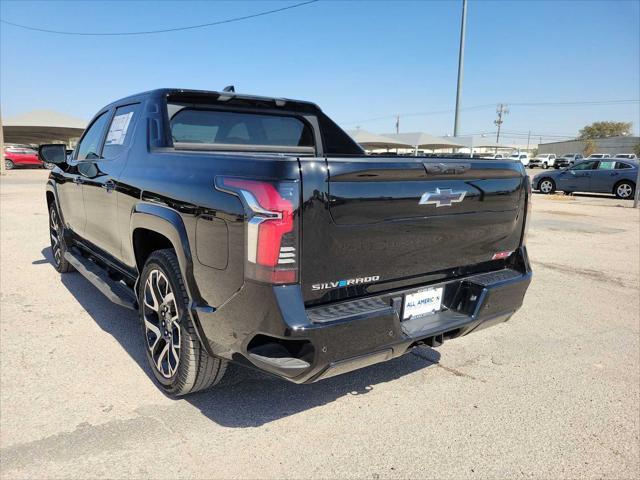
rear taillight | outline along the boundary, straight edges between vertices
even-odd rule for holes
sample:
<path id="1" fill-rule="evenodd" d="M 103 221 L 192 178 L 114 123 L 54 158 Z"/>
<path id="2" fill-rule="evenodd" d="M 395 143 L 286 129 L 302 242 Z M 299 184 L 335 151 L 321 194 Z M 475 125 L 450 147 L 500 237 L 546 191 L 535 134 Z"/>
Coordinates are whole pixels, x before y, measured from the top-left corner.
<path id="1" fill-rule="evenodd" d="M 271 182 L 229 177 L 218 177 L 215 184 L 218 189 L 235 194 L 241 198 L 248 215 L 246 226 L 246 251 L 245 276 L 258 281 L 274 284 L 283 284 L 296 283 L 298 279 L 298 226 L 299 182 Z"/>

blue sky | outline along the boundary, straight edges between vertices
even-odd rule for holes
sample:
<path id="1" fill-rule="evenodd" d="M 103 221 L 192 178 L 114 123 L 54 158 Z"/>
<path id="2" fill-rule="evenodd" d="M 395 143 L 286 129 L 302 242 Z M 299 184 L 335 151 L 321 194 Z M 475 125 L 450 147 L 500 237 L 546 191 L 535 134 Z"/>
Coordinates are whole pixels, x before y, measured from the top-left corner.
<path id="1" fill-rule="evenodd" d="M 0 88 L 2 112 L 4 118 L 38 108 L 51 109 L 87 119 L 106 103 L 135 92 L 160 87 L 219 89 L 233 83 L 239 92 L 313 100 L 345 128 L 359 127 L 380 133 L 394 130 L 394 114 L 401 114 L 401 132 L 423 130 L 438 135 L 452 134 L 461 8 L 461 0 L 451 1 L 324 1 L 243 22 L 174 33 L 140 36 L 98 37 L 64 36 L 24 30 L 0 23 Z M 469 1 L 462 108 L 496 103 L 567 102 L 640 99 L 640 1 L 505 1 Z M 36 2 L 1 1 L 0 14 L 3 20 L 44 28 L 89 32 L 133 31 L 185 26 L 255 13 L 297 3 L 280 1 L 194 2 Z M 633 121 L 636 134 L 640 125 L 640 103 L 615 105 L 559 106 L 548 107 L 512 106 L 503 126 L 504 132 L 533 132 L 537 134 L 574 135 L 583 125 L 600 120 Z M 495 106 L 461 112 L 461 134 L 494 132 Z M 447 111 L 428 115 L 402 114 Z"/>

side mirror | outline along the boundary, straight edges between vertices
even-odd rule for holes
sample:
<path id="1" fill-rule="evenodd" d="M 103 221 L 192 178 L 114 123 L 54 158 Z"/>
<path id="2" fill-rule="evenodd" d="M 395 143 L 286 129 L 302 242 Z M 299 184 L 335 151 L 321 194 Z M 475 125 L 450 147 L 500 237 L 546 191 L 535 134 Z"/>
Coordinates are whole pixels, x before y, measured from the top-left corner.
<path id="1" fill-rule="evenodd" d="M 47 163 L 58 165 L 62 165 L 66 163 L 67 160 L 66 145 L 62 144 L 45 144 L 40 146 L 38 152 L 40 159 Z"/>

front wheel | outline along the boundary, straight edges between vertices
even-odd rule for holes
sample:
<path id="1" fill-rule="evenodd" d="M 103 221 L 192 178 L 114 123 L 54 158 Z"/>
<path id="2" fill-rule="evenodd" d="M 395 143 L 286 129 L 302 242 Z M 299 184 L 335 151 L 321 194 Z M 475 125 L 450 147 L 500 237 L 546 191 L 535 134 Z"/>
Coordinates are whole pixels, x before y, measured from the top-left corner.
<path id="1" fill-rule="evenodd" d="M 175 252 L 170 249 L 163 249 L 155 252 L 148 258 L 140 278 L 139 297 L 139 312 L 147 359 L 155 378 L 162 389 L 169 394 L 178 396 L 206 389 L 218 383 L 225 373 L 227 362 L 209 355 L 202 346 L 187 310 L 188 297 Z"/>
<path id="2" fill-rule="evenodd" d="M 12 170 L 15 166 L 13 161 L 8 159 L 5 159 L 5 168 L 8 170 Z"/>
<path id="3" fill-rule="evenodd" d="M 633 198 L 635 190 L 634 184 L 629 181 L 625 181 L 619 182 L 614 189 L 614 193 L 618 199 L 628 199 Z"/>
<path id="4" fill-rule="evenodd" d="M 51 204 L 49 211 L 49 218 L 50 240 L 54 266 L 59 273 L 66 273 L 74 270 L 74 267 L 66 260 L 64 255 L 67 250 L 66 242 L 65 241 L 61 221 L 56 208 L 55 204 Z"/>
<path id="5" fill-rule="evenodd" d="M 556 188 L 555 182 L 550 178 L 543 178 L 539 183 L 539 189 L 542 193 L 546 194 L 550 194 L 555 192 Z"/>
<path id="6" fill-rule="evenodd" d="M 546 163 L 543 163 L 542 167 L 544 168 L 542 169 L 548 169 L 548 163 L 544 162 Z"/>

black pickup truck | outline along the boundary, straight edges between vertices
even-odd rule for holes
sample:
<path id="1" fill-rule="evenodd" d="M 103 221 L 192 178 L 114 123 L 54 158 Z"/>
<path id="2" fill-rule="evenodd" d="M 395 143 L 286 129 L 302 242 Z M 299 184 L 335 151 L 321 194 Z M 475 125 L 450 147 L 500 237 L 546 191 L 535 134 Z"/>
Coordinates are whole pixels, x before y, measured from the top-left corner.
<path id="1" fill-rule="evenodd" d="M 508 320 L 521 305 L 532 275 L 525 246 L 531 187 L 520 161 L 369 156 L 314 104 L 303 101 L 181 89 L 160 89 L 128 97 L 104 107 L 93 119 L 69 159 L 63 145 L 42 145 L 40 157 L 55 164 L 46 187 L 53 261 L 59 273 L 77 270 L 115 303 L 139 311 L 142 337 L 151 369 L 161 388 L 178 396 L 207 388 L 222 379 L 228 361 L 256 368 L 297 383 L 313 382 L 399 356 L 419 345 L 439 346 L 442 342 Z"/>

